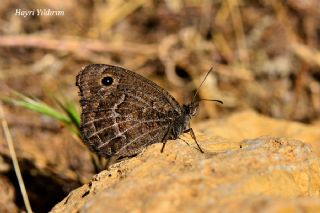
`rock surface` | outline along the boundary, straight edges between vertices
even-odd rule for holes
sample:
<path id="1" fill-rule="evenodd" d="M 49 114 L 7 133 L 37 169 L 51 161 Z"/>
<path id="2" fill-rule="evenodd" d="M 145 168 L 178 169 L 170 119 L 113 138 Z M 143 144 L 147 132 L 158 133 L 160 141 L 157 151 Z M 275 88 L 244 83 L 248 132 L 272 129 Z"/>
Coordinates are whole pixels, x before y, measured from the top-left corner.
<path id="1" fill-rule="evenodd" d="M 161 144 L 156 144 L 149 147 L 142 153 L 136 157 L 121 162 L 111 167 L 110 171 L 103 171 L 97 175 L 88 183 L 73 191 L 63 200 L 53 208 L 51 212 L 207 212 L 240 212 L 255 212 L 259 211 L 278 212 L 291 212 L 298 211 L 320 212 L 320 164 L 318 152 L 313 152 L 313 147 L 320 143 L 319 138 L 313 141 L 309 140 L 312 145 L 293 139 L 282 137 L 265 136 L 239 141 L 233 136 L 236 128 L 230 128 L 227 137 L 216 137 L 218 123 L 208 124 L 197 129 L 205 128 L 206 132 L 202 135 L 197 133 L 198 140 L 204 149 L 206 154 L 200 153 L 195 147 L 193 141 L 187 137 L 183 138 L 191 145 L 189 146 L 181 140 L 172 141 L 168 142 L 164 153 L 160 153 Z M 251 119 L 251 123 L 257 128 L 260 126 L 268 128 L 273 127 L 273 131 L 283 132 L 279 128 L 282 121 L 265 118 L 255 120 Z M 299 124 L 292 124 L 287 122 L 287 132 L 298 132 L 302 135 L 312 132 L 309 127 Z M 237 123 L 239 132 L 245 135 L 254 133 L 263 135 L 262 131 L 257 133 L 245 126 Z M 245 121 L 247 116 L 243 114 L 239 114 Z M 271 126 L 266 127 L 266 119 Z M 315 132 L 313 138 L 317 138 L 317 133 Z M 226 121 L 225 126 L 231 125 Z M 293 126 L 295 130 L 289 130 Z M 246 127 L 248 132 L 243 131 Z M 228 119 L 235 119 L 233 116 Z M 249 136 L 243 138 L 253 138 Z"/>
<path id="2" fill-rule="evenodd" d="M 296 122 L 289 121 L 281 119 L 276 119 L 265 116 L 257 113 L 253 111 L 242 111 L 244 112 L 235 113 L 225 119 L 217 120 L 213 120 L 205 122 L 199 123 L 195 129 L 202 133 L 206 135 L 213 135 L 219 136 L 232 141 L 240 141 L 244 139 L 252 138 L 256 138 L 265 135 L 270 135 L 278 137 L 283 137 L 290 138 L 302 141 L 311 145 L 315 153 L 320 157 L 320 122 L 316 124 L 312 125 L 308 125 Z"/>

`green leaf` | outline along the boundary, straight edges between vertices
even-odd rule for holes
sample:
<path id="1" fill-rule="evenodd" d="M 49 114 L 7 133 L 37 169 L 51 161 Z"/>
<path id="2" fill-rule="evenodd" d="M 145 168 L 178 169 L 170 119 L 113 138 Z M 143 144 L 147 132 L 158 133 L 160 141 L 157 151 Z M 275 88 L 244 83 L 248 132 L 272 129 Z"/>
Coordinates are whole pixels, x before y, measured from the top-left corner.
<path id="1" fill-rule="evenodd" d="M 33 99 L 26 96 L 22 94 L 15 92 L 16 96 L 18 96 L 18 98 L 5 98 L 4 100 L 9 103 L 13 104 L 17 106 L 21 106 L 25 108 L 41 114 L 49 117 L 60 122 L 66 126 L 71 132 L 79 137 L 80 117 L 79 113 L 77 111 L 76 105 L 74 102 L 70 102 L 66 104 L 61 103 L 63 102 L 58 101 L 59 106 L 65 111 L 63 112 L 59 111 L 56 109 L 39 100 Z"/>

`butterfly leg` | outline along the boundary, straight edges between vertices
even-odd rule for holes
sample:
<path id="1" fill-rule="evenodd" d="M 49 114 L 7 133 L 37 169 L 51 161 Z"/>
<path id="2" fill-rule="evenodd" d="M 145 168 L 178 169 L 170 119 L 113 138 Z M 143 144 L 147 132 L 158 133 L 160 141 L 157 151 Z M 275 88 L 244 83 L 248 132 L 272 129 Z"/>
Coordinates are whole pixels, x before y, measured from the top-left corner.
<path id="1" fill-rule="evenodd" d="M 201 148 L 197 141 L 196 137 L 192 128 L 190 128 L 186 130 L 185 129 L 184 133 L 190 133 L 191 137 L 193 138 L 197 145 L 201 153 L 205 153 L 204 152 Z"/>
<path id="2" fill-rule="evenodd" d="M 166 133 L 161 141 L 163 144 L 163 145 L 160 152 L 163 153 L 167 140 L 167 138 L 171 128 L 168 128 L 166 132 Z"/>
<path id="3" fill-rule="evenodd" d="M 162 153 L 163 153 L 166 143 L 167 142 L 162 142 L 161 154 Z"/>
<path id="4" fill-rule="evenodd" d="M 177 138 L 181 140 L 189 146 L 191 145 L 187 142 L 187 141 L 180 137 Z"/>

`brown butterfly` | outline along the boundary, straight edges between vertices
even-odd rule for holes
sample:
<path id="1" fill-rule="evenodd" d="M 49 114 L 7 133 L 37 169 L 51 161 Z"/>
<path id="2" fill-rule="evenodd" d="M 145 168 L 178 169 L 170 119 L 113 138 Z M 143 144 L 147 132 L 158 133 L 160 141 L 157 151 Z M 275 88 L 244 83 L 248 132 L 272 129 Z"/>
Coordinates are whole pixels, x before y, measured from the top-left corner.
<path id="1" fill-rule="evenodd" d="M 163 143 L 162 152 L 164 148 L 166 141 L 177 139 L 181 134 L 189 132 L 196 143 L 200 151 L 203 152 L 197 141 L 194 133 L 189 124 L 191 117 L 196 114 L 200 102 L 193 100 L 190 104 L 181 106 L 168 92 L 149 80 L 131 71 L 120 67 L 102 64 L 92 64 L 83 68 L 77 76 L 76 83 L 80 90 L 80 103 L 82 108 L 80 132 L 84 143 L 93 151 L 104 157 L 110 159 L 109 164 L 120 158 L 134 156 L 140 152 L 149 145 L 156 143 Z M 211 100 L 214 101 L 222 102 L 218 100 Z"/>

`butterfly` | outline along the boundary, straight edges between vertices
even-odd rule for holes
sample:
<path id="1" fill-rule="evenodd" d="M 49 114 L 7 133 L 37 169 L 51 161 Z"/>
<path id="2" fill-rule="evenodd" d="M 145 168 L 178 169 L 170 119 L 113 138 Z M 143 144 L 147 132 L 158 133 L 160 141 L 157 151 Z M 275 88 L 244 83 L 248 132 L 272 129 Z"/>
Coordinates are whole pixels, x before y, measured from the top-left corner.
<path id="1" fill-rule="evenodd" d="M 180 105 L 166 90 L 149 80 L 132 71 L 116 66 L 101 64 L 91 64 L 82 69 L 76 78 L 76 84 L 79 88 L 80 104 L 82 109 L 81 120 L 80 133 L 83 140 L 90 150 L 105 158 L 110 159 L 109 164 L 121 158 L 134 156 L 140 152 L 146 147 L 155 143 L 163 143 L 161 151 L 163 151 L 167 140 L 174 140 L 184 133 L 190 133 L 196 143 L 199 150 L 203 152 L 197 141 L 196 137 L 192 128 L 190 128 L 190 120 L 196 113 L 199 105 L 199 101 L 193 101 L 186 105 Z M 211 100 L 214 101 L 222 102 L 218 100 Z"/>

